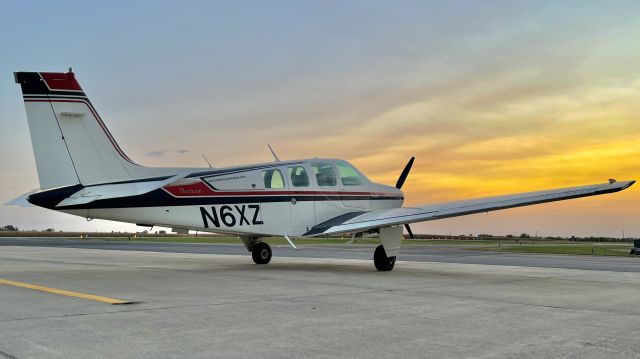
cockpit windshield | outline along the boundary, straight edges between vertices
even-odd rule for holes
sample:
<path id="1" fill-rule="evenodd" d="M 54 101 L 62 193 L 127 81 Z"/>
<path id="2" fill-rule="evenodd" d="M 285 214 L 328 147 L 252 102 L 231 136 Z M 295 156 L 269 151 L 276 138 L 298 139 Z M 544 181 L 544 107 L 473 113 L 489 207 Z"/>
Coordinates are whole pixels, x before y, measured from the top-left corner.
<path id="1" fill-rule="evenodd" d="M 362 185 L 367 183 L 368 181 L 355 167 L 345 161 L 336 161 L 335 164 L 339 174 L 340 181 L 343 186 L 357 186 Z"/>

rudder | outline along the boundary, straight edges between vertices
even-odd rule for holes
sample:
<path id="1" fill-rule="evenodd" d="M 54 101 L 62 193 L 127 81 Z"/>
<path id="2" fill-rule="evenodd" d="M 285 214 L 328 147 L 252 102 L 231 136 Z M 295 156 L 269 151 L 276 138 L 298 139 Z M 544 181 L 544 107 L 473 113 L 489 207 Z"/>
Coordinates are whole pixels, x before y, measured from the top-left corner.
<path id="1" fill-rule="evenodd" d="M 21 84 L 41 189 L 46 189 L 77 184 L 85 185 L 138 178 L 151 174 L 151 169 L 135 164 L 122 150 L 104 124 L 77 81 L 74 73 L 70 71 L 66 73 L 32 72 L 14 72 L 15 82 Z"/>

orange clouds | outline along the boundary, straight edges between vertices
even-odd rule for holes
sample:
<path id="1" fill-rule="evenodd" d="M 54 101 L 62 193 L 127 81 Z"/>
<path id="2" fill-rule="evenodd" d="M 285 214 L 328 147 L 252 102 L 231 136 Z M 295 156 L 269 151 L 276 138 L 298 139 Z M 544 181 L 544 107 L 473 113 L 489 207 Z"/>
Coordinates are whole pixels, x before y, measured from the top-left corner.
<path id="1" fill-rule="evenodd" d="M 403 127 L 407 134 L 402 139 L 403 144 L 379 151 L 380 155 L 364 157 L 356 162 L 376 180 L 391 184 L 402 163 L 409 155 L 417 155 L 416 165 L 405 187 L 408 205 L 521 192 L 542 189 L 604 182 L 609 178 L 640 180 L 640 80 L 633 80 L 622 86 L 581 87 L 562 94 L 537 94 L 533 97 L 520 97 L 517 101 L 505 103 L 498 97 L 485 97 L 485 105 L 473 100 L 474 113 L 470 113 L 454 105 L 468 101 L 448 100 L 453 112 L 463 116 L 452 121 L 451 134 L 441 130 L 443 124 L 436 121 L 434 135 L 430 136 L 421 129 L 434 126 L 429 117 L 434 114 L 434 106 L 428 102 L 414 104 L 391 110 L 374 121 L 373 129 L 384 137 L 383 121 L 391 128 Z M 608 217 L 612 223 L 623 221 L 628 226 L 639 215 L 640 191 L 636 186 L 622 193 L 590 199 L 571 201 L 565 204 L 534 207 L 526 210 L 528 215 L 540 215 L 554 208 L 562 208 L 561 212 L 553 211 L 561 223 L 563 215 L 583 214 L 586 228 L 590 226 L 590 217 Z M 445 104 L 438 104 L 440 111 L 444 111 Z M 424 133 L 424 140 L 420 139 L 419 133 Z"/>

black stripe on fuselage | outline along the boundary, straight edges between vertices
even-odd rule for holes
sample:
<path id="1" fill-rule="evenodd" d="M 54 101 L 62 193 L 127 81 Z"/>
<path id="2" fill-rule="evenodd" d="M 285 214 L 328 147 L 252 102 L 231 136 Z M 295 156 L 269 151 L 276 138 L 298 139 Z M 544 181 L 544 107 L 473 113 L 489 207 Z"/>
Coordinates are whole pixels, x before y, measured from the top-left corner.
<path id="1" fill-rule="evenodd" d="M 42 207 L 50 209 L 54 209 L 56 205 L 65 199 L 84 188 L 81 184 L 75 184 L 77 185 L 68 186 L 49 190 L 32 194 L 28 197 L 28 201 L 32 204 Z"/>
<path id="2" fill-rule="evenodd" d="M 162 176 L 160 177 L 147 178 L 139 179 L 128 180 L 113 182 L 102 183 L 87 185 L 84 187 L 91 187 L 107 185 L 120 184 L 136 183 L 145 182 L 161 181 L 166 180 L 174 176 Z"/>
<path id="3" fill-rule="evenodd" d="M 86 204 L 57 207 L 55 206 L 69 196 L 84 187 L 77 185 L 47 191 L 34 194 L 29 197 L 30 203 L 46 208 L 60 210 L 122 208 L 151 207 L 192 206 L 251 203 L 267 203 L 290 202 L 294 199 L 298 202 L 305 201 L 350 201 L 373 200 L 402 200 L 404 197 L 372 197 L 367 195 L 359 196 L 319 195 L 277 195 L 245 196 L 233 196 L 225 197 L 221 196 L 203 197 L 176 197 L 172 196 L 162 189 L 158 189 L 145 194 L 126 197 L 98 200 Z"/>
<path id="4" fill-rule="evenodd" d="M 310 236 L 320 234 L 334 226 L 343 224 L 345 222 L 367 212 L 363 211 L 359 211 L 355 212 L 352 212 L 341 215 L 319 224 L 315 226 L 310 230 L 302 236 Z"/>

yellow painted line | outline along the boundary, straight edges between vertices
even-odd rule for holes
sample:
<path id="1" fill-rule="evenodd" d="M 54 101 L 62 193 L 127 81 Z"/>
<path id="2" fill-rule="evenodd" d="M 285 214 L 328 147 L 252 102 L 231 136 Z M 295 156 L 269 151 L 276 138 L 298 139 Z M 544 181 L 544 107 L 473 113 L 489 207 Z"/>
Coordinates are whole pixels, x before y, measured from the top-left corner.
<path id="1" fill-rule="evenodd" d="M 122 300 L 88 294 L 70 291 L 42 286 L 26 283 L 13 281 L 0 278 L 0 284 L 10 285 L 13 286 L 30 289 L 44 292 L 79 298 L 112 304 L 128 304 L 133 303 L 130 301 Z"/>

